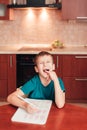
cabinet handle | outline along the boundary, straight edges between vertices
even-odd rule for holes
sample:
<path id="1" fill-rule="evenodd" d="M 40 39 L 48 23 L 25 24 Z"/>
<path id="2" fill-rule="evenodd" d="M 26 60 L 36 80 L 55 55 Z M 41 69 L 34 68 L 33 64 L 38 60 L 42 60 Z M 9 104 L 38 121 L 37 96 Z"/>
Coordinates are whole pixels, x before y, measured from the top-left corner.
<path id="1" fill-rule="evenodd" d="M 87 81 L 87 78 L 77 78 L 74 80 L 79 81 Z"/>
<path id="2" fill-rule="evenodd" d="M 87 56 L 75 56 L 75 58 L 80 59 L 80 58 L 87 59 Z"/>
<path id="3" fill-rule="evenodd" d="M 87 20 L 87 17 L 76 17 L 78 21 L 79 20 Z"/>
<path id="4" fill-rule="evenodd" d="M 76 17 L 77 21 L 82 22 L 87 22 L 87 17 Z"/>
<path id="5" fill-rule="evenodd" d="M 12 67 L 12 56 L 10 56 L 10 67 Z"/>
<path id="6" fill-rule="evenodd" d="M 56 65 L 57 63 L 57 69 L 58 67 L 58 57 L 57 55 L 57 60 Z"/>

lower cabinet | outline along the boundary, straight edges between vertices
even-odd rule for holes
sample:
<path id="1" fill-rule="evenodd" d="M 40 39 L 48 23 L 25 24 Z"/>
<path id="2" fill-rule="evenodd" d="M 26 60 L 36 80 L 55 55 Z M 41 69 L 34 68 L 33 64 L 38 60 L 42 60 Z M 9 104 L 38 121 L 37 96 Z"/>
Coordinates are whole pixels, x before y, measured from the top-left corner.
<path id="1" fill-rule="evenodd" d="M 66 91 L 66 100 L 72 101 L 70 100 L 81 102 L 79 101 L 87 102 L 87 55 L 63 55 L 53 54 L 54 61 L 55 65 L 55 70 L 58 76 L 59 77 L 63 79 L 64 84 Z M 1 54 L 0 57 L 0 98 L 5 98 L 16 89 L 16 58 L 16 54 Z"/>
<path id="2" fill-rule="evenodd" d="M 8 94 L 9 94 L 15 90 L 16 88 L 16 55 L 2 54 L 0 54 L 0 98 L 6 98 Z"/>
<path id="3" fill-rule="evenodd" d="M 59 77 L 61 77 L 64 83 L 64 84 L 66 91 L 66 101 L 81 102 L 87 102 L 87 55 L 58 55 L 57 54 L 53 55 L 54 57 L 55 69 L 58 76 Z"/>
<path id="4" fill-rule="evenodd" d="M 0 98 L 6 98 L 7 96 L 8 89 L 7 86 L 7 78 L 6 80 L 4 79 L 0 79 Z"/>
<path id="5" fill-rule="evenodd" d="M 63 55 L 62 66 L 63 80 L 65 85 L 66 91 L 66 100 L 69 100 L 80 101 L 78 102 L 82 101 L 87 102 L 87 55 Z"/>
<path id="6" fill-rule="evenodd" d="M 83 78 L 79 79 L 81 78 L 69 77 L 63 77 L 63 79 L 66 89 L 66 100 L 75 100 L 79 101 L 77 100 L 82 101 L 86 101 L 87 99 L 87 79 L 81 79 Z"/>
<path id="7" fill-rule="evenodd" d="M 8 94 L 9 94 L 16 90 L 16 54 L 15 54 L 10 55 L 9 53 L 8 58 Z"/>
<path id="8" fill-rule="evenodd" d="M 53 55 L 55 66 L 55 70 L 57 74 L 58 77 L 62 78 L 62 55 L 53 54 L 55 55 Z"/>

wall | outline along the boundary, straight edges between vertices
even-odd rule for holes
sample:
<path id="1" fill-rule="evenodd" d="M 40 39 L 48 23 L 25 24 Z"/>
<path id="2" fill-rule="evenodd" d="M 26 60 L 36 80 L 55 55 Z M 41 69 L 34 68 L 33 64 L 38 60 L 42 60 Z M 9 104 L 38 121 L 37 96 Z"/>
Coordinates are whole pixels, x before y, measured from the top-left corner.
<path id="1" fill-rule="evenodd" d="M 47 43 L 51 44 L 54 40 L 58 40 L 62 41 L 65 45 L 80 45 L 87 44 L 87 22 L 78 22 L 74 20 L 75 21 L 62 21 L 62 16 L 61 11 L 55 9 L 50 9 L 43 11 L 41 10 L 43 9 L 37 9 L 31 10 L 26 9 L 24 10 L 14 10 L 14 20 L 12 21 L 0 21 L 0 44 L 4 45 L 4 44 L 8 45 L 9 44 L 23 44 L 40 43 Z"/>

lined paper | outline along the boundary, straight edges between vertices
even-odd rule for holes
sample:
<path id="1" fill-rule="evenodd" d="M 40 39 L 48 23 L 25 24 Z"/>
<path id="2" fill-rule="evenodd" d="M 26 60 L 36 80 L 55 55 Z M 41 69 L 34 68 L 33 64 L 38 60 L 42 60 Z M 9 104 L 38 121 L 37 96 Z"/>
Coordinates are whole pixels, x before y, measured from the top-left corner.
<path id="1" fill-rule="evenodd" d="M 52 101 L 50 100 L 44 100 L 30 99 L 26 98 L 26 100 L 36 105 L 39 109 L 39 111 L 35 113 L 31 114 L 26 112 L 24 109 L 20 108 L 17 109 L 17 110 L 14 114 L 11 119 L 11 121 L 16 122 L 25 123 L 38 124 L 42 124 L 42 125 L 46 123 L 50 110 L 52 103 Z"/>

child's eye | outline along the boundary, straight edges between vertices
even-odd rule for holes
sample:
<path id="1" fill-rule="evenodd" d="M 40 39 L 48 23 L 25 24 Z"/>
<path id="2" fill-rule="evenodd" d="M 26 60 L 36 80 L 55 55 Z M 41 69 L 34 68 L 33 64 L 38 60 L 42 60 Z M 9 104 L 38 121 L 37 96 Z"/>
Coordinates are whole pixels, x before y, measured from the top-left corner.
<path id="1" fill-rule="evenodd" d="M 43 62 L 38 63 L 41 64 L 43 64 Z"/>

